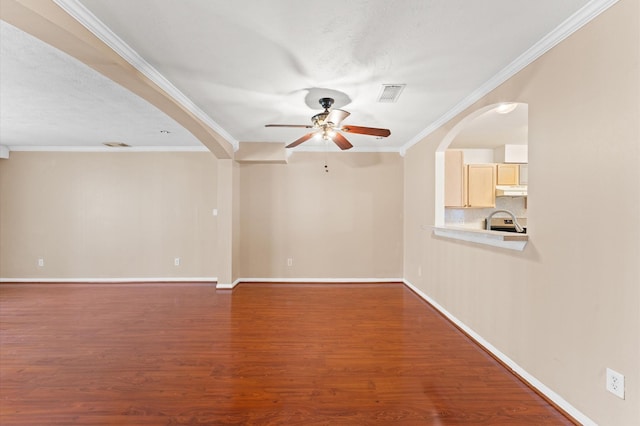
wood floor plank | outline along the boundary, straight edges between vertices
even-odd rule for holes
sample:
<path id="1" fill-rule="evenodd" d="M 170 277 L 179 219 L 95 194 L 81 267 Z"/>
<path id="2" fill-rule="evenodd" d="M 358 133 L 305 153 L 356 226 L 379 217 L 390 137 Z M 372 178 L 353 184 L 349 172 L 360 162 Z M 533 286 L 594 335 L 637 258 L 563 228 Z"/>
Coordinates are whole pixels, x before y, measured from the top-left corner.
<path id="1" fill-rule="evenodd" d="M 88 285 L 0 285 L 0 424 L 7 425 L 403 425 L 557 425 L 573 424 L 402 284 L 257 284 L 242 284 L 230 291 L 203 284 Z"/>

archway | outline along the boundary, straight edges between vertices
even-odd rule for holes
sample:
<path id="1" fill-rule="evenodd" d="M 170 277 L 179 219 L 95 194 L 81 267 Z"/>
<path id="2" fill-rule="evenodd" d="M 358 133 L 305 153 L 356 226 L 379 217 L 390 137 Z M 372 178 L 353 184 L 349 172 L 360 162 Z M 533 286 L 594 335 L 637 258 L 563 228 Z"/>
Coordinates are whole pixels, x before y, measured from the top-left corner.
<path id="1" fill-rule="evenodd" d="M 519 108 L 521 113 L 524 111 L 524 119 L 525 133 L 524 137 L 526 138 L 526 127 L 528 124 L 528 104 L 511 102 L 512 103 L 501 103 L 488 105 L 477 110 L 471 113 L 465 117 L 452 128 L 443 139 L 436 150 L 435 155 L 435 226 L 442 227 L 446 225 L 445 218 L 444 187 L 445 189 L 445 152 L 452 144 L 461 133 L 473 126 L 474 121 L 476 124 L 482 117 L 487 118 L 494 114 L 505 117 L 513 112 L 514 109 Z M 491 125 L 500 126 L 500 120 L 493 120 Z M 504 111 L 500 112 L 503 108 L 509 110 L 505 113 Z M 511 108 L 507 107 L 511 104 Z"/>

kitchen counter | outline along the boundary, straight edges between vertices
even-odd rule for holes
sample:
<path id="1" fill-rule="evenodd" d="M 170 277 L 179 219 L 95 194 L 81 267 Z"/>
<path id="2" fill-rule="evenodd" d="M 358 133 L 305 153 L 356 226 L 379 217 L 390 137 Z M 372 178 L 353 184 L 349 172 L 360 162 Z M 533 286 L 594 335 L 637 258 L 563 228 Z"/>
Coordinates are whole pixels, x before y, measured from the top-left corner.
<path id="1" fill-rule="evenodd" d="M 440 237 L 465 241 L 508 249 L 512 250 L 523 251 L 528 241 L 528 234 L 508 232 L 494 231 L 479 229 L 444 226 L 432 226 L 434 235 Z M 422 229 L 428 229 L 424 224 Z"/>

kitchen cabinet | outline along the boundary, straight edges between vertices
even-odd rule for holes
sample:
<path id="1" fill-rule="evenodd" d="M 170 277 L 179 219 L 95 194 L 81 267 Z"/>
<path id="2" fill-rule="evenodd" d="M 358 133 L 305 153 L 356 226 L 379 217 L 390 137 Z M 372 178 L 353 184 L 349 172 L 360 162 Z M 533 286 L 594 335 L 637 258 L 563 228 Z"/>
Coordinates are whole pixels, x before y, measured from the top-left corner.
<path id="1" fill-rule="evenodd" d="M 469 164 L 467 167 L 467 207 L 495 207 L 496 166 L 492 164 Z"/>
<path id="2" fill-rule="evenodd" d="M 464 164 L 463 151 L 459 150 L 446 150 L 445 155 L 445 207 L 495 207 L 496 166 L 493 164 Z"/>
<path id="3" fill-rule="evenodd" d="M 464 181 L 465 177 L 465 173 L 463 161 L 463 150 L 445 150 L 445 192 L 444 197 L 445 207 L 462 207 L 466 205 L 465 192 L 465 185 Z"/>
<path id="4" fill-rule="evenodd" d="M 519 185 L 520 181 L 519 178 L 519 174 L 520 166 L 517 164 L 497 164 L 497 185 Z"/>

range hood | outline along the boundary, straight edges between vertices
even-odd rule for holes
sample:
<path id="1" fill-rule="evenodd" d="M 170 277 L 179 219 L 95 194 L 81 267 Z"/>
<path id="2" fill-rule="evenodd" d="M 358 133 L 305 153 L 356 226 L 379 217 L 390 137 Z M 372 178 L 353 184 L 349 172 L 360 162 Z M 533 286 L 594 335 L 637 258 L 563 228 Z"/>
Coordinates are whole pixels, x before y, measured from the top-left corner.
<path id="1" fill-rule="evenodd" d="M 496 185 L 496 196 L 498 197 L 502 196 L 525 197 L 527 196 L 527 185 Z"/>

